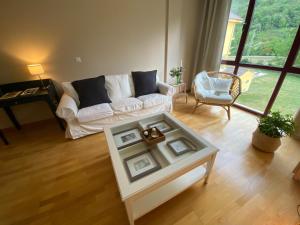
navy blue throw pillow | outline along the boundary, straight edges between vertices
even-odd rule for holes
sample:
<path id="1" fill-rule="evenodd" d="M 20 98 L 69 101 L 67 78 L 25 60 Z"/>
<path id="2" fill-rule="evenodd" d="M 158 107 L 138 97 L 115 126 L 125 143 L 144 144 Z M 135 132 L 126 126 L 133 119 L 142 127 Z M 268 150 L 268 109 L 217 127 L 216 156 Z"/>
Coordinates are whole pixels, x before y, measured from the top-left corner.
<path id="1" fill-rule="evenodd" d="M 156 78 L 157 70 L 152 70 L 154 71 L 148 71 L 144 72 L 140 71 L 132 72 L 132 76 L 135 90 L 135 97 L 138 97 L 144 95 L 155 93 L 159 92 L 158 91 L 156 83 Z"/>
<path id="2" fill-rule="evenodd" d="M 81 80 L 73 81 L 72 84 L 77 93 L 78 94 L 80 103 L 79 108 L 83 108 L 99 104 L 106 103 L 111 103 L 111 101 L 108 96 L 107 91 L 105 87 L 105 78 L 104 76 L 100 76 L 98 77 L 85 79 Z"/>

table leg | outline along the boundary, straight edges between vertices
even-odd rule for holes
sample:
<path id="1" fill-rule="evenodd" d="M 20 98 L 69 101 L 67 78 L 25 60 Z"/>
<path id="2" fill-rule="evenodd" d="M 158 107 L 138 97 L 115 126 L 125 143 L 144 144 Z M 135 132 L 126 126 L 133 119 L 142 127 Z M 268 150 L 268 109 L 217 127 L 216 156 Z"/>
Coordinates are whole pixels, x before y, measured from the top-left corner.
<path id="1" fill-rule="evenodd" d="M 4 134 L 0 129 L 0 136 L 3 141 L 7 146 L 9 143 Z"/>
<path id="2" fill-rule="evenodd" d="M 176 95 L 177 94 L 173 95 L 172 99 L 172 103 L 174 107 L 175 106 L 176 100 Z"/>
<path id="3" fill-rule="evenodd" d="M 63 122 L 56 114 L 56 106 L 52 101 L 51 99 L 47 98 L 47 102 L 51 110 L 59 125 L 62 130 L 66 130 L 65 129 Z"/>
<path id="4" fill-rule="evenodd" d="M 204 184 L 207 184 L 210 176 L 211 175 L 212 167 L 213 167 L 216 156 L 216 154 L 214 154 L 210 157 L 212 158 L 207 162 L 207 165 L 205 177 Z"/>
<path id="5" fill-rule="evenodd" d="M 134 219 L 133 215 L 132 202 L 130 199 L 126 199 L 128 200 L 125 200 L 125 205 L 129 221 L 130 225 L 134 225 Z"/>
<path id="6" fill-rule="evenodd" d="M 18 130 L 22 129 L 21 128 L 21 127 L 14 114 L 10 108 L 11 107 L 4 107 L 4 109 L 6 113 L 10 119 L 11 121 Z"/>

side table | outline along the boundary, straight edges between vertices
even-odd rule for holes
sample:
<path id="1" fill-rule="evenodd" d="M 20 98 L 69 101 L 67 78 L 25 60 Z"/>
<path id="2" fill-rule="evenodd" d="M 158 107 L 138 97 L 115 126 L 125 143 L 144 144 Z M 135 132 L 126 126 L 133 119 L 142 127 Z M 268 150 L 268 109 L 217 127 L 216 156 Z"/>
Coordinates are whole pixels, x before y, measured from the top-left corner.
<path id="1" fill-rule="evenodd" d="M 173 106 L 175 103 L 177 98 L 181 97 L 185 97 L 185 103 L 189 102 L 188 101 L 188 94 L 186 92 L 186 83 L 182 82 L 184 83 L 176 84 L 169 84 L 174 87 L 176 91 L 174 95 L 173 96 Z"/>

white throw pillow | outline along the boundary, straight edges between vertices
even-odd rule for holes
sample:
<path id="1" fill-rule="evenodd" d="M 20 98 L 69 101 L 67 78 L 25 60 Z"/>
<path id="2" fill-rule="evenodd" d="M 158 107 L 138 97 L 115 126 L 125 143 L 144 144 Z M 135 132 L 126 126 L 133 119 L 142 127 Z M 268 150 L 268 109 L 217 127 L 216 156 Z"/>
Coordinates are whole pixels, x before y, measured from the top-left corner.
<path id="1" fill-rule="evenodd" d="M 201 71 L 203 72 L 198 73 L 195 78 L 195 85 L 196 85 L 198 89 L 199 87 L 204 89 L 207 90 L 211 90 L 212 88 L 212 86 L 210 82 L 210 79 L 206 71 Z"/>
<path id="2" fill-rule="evenodd" d="M 62 82 L 62 87 L 64 92 L 68 95 L 74 99 L 77 105 L 78 107 L 80 103 L 78 95 L 76 91 L 71 83 L 72 82 Z"/>
<path id="3" fill-rule="evenodd" d="M 119 101 L 120 99 L 127 98 L 133 96 L 130 85 L 129 81 L 129 77 L 127 74 L 123 74 L 121 75 L 105 75 L 105 86 L 107 90 L 109 97 L 110 98 L 112 102 Z"/>
<path id="4" fill-rule="evenodd" d="M 208 78 L 210 79 L 210 83 L 212 87 L 213 90 L 219 92 L 224 92 L 229 93 L 230 88 L 232 83 L 232 79 L 213 78 Z"/>

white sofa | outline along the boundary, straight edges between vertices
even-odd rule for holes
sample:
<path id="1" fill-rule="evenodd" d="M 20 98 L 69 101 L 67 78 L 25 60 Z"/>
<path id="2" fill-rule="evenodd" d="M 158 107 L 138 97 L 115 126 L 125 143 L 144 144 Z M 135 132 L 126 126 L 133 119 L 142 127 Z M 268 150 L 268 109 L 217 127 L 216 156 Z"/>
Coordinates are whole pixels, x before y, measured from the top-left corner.
<path id="1" fill-rule="evenodd" d="M 67 124 L 66 131 L 66 138 L 76 139 L 91 134 L 103 131 L 104 126 L 115 123 L 115 122 L 159 112 L 165 111 L 170 112 L 172 109 L 172 97 L 175 91 L 173 87 L 167 84 L 158 81 L 157 85 L 159 93 L 145 95 L 135 98 L 134 89 L 131 75 L 124 74 L 122 75 L 105 75 L 105 84 L 107 91 L 112 103 L 104 103 L 85 108 L 79 109 L 78 108 L 80 102 L 77 94 L 71 83 L 72 82 L 63 82 L 62 85 L 64 92 L 58 106 L 56 113 L 59 117 L 65 120 Z"/>

